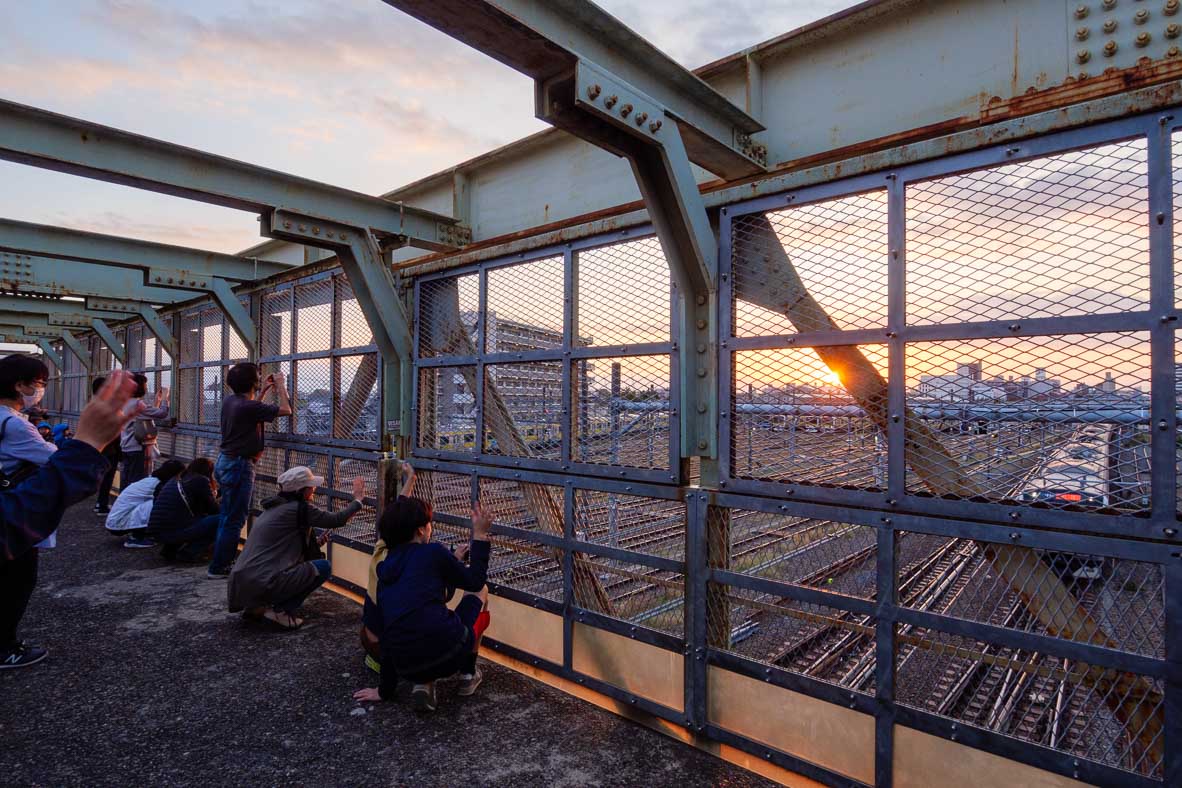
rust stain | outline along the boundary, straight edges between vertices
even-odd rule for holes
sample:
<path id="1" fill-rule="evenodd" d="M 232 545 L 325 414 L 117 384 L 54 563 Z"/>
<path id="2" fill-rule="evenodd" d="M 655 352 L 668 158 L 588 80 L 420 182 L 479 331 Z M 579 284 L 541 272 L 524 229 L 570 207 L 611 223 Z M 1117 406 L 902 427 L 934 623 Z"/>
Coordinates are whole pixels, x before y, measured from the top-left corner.
<path id="1" fill-rule="evenodd" d="M 1014 32 L 1013 61 L 1011 81 L 1011 96 L 1017 96 L 1019 89 L 1019 59 L 1020 55 L 1019 36 L 1019 26 L 1015 23 Z"/>

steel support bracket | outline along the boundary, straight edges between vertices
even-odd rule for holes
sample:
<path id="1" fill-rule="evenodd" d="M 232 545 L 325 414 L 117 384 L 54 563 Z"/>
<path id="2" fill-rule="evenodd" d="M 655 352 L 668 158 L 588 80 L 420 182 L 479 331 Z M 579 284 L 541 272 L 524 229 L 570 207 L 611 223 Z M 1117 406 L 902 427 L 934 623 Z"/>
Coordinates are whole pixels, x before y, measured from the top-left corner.
<path id="1" fill-rule="evenodd" d="M 154 286 L 172 287 L 209 293 L 225 316 L 230 326 L 246 346 L 250 358 L 257 358 L 257 335 L 254 323 L 248 309 L 243 306 L 234 292 L 230 282 L 222 278 L 204 276 L 191 271 L 154 268 L 147 272 L 148 282 Z"/>
<path id="2" fill-rule="evenodd" d="M 154 304 L 170 304 L 186 300 L 192 297 L 188 291 L 145 286 L 143 271 L 139 269 L 59 258 L 0 251 L 0 287 L 16 292 L 44 295 L 67 295 L 131 300 Z"/>
<path id="3" fill-rule="evenodd" d="M 47 325 L 78 329 L 89 329 L 93 328 L 96 322 L 101 322 L 93 318 L 81 315 L 66 313 L 44 313 L 44 317 Z"/>
<path id="4" fill-rule="evenodd" d="M 60 333 L 60 338 L 63 342 L 77 358 L 89 375 L 93 370 L 93 360 L 80 341 L 72 334 L 68 331 L 62 331 Z M 33 336 L 37 335 L 36 329 L 30 329 L 26 332 Z M 56 339 L 59 335 L 50 335 Z"/>
<path id="5" fill-rule="evenodd" d="M 409 436 L 411 424 L 410 398 L 403 395 L 411 372 L 413 346 L 408 316 L 398 292 L 392 272 L 383 255 L 381 246 L 368 230 L 301 214 L 286 210 L 277 210 L 262 219 L 265 236 L 333 251 L 337 256 L 372 332 L 383 360 L 383 422 L 381 426 L 384 451 L 394 451 L 393 438 Z M 386 241 L 400 244 L 408 239 L 395 237 Z"/>
<path id="6" fill-rule="evenodd" d="M 58 371 L 62 370 L 64 366 L 63 360 L 53 347 L 49 340 L 42 337 L 34 338 L 30 337 L 29 339 L 34 339 L 35 343 L 53 364 Z M 15 341 L 21 341 L 18 337 Z"/>
<path id="7" fill-rule="evenodd" d="M 122 365 L 126 365 L 127 359 L 126 348 L 117 338 L 113 332 L 103 319 L 95 318 L 92 321 L 93 330 L 106 345 L 114 356 Z"/>

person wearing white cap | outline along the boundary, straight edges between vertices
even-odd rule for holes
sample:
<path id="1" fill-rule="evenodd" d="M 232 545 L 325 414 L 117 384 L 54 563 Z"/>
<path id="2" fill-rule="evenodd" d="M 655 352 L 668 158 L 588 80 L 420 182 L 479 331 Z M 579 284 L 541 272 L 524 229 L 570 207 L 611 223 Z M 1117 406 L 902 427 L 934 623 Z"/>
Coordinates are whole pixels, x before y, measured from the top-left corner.
<path id="1" fill-rule="evenodd" d="M 316 488 L 324 486 L 325 478 L 315 475 L 307 466 L 296 466 L 283 472 L 278 478 L 279 494 L 262 502 L 264 510 L 251 527 L 243 550 L 232 568 L 227 589 L 230 612 L 241 612 L 250 619 L 270 621 L 285 629 L 298 629 L 304 621 L 296 615 L 307 597 L 331 576 L 331 565 L 320 553 L 319 547 L 328 541 L 328 533 L 317 538 L 315 529 L 331 530 L 343 526 L 361 509 L 365 491 L 365 480 L 359 476 L 352 480 L 352 501 L 342 509 L 330 513 L 310 504 Z"/>

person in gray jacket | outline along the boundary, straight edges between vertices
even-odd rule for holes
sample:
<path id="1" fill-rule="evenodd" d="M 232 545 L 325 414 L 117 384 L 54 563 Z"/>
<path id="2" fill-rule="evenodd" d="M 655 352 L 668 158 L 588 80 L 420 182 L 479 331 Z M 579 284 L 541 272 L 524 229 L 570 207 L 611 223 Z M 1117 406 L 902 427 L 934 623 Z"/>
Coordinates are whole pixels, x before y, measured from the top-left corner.
<path id="1" fill-rule="evenodd" d="M 295 466 L 278 476 L 279 494 L 262 502 L 264 510 L 251 527 L 243 550 L 229 574 L 227 594 L 230 612 L 243 612 L 248 619 L 267 619 L 285 629 L 298 629 L 304 622 L 296 614 L 307 597 L 331 576 L 331 565 L 327 559 L 308 559 L 310 546 L 326 544 L 329 534 L 317 537 L 313 529 L 335 529 L 343 526 L 361 509 L 365 491 L 365 479 L 356 476 L 352 483 L 353 500 L 341 510 L 330 513 L 311 505 L 314 491 L 326 481 L 304 466 Z"/>

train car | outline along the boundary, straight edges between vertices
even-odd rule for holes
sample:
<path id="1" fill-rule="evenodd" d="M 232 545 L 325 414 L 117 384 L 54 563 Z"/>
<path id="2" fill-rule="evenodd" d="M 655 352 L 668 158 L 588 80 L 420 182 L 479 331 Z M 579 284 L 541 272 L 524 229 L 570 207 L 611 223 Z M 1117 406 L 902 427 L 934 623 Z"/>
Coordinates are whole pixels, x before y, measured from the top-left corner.
<path id="1" fill-rule="evenodd" d="M 1109 455 L 1113 441 L 1112 429 L 1096 425 L 1089 425 L 1077 429 L 1070 439 L 1056 449 L 1038 471 L 1027 480 L 1021 493 L 1021 499 L 1030 502 L 1041 502 L 1057 506 L 1106 508 L 1110 505 L 1113 488 Z M 1064 581 L 1086 583 L 1101 581 L 1111 572 L 1110 560 L 1048 550 L 1041 555 L 1043 559 Z"/>

